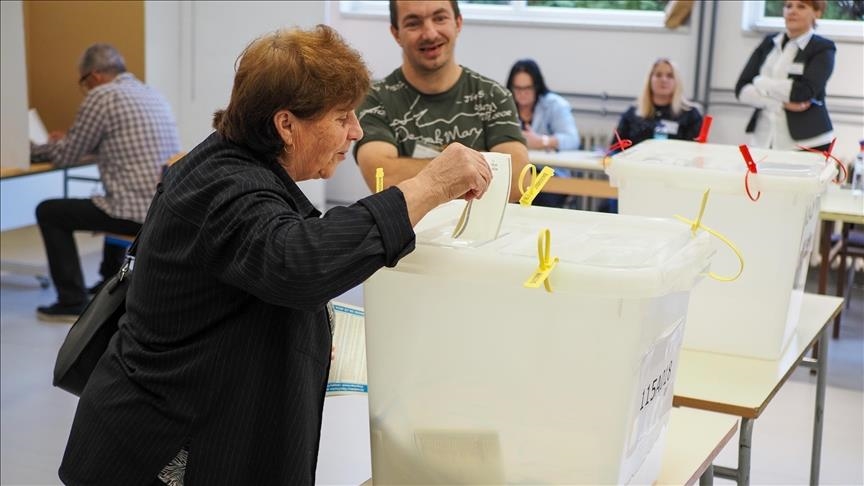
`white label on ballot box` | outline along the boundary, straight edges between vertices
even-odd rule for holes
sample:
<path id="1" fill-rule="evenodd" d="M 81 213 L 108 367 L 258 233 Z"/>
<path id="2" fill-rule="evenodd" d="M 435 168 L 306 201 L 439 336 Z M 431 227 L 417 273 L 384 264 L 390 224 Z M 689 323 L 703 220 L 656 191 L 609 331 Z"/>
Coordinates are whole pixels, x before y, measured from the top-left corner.
<path id="1" fill-rule="evenodd" d="M 802 234 L 800 239 L 799 256 L 793 282 L 793 290 L 803 290 L 806 282 L 806 278 L 809 262 L 809 257 L 815 246 L 815 239 L 817 238 L 816 227 L 818 223 L 821 203 L 821 197 L 816 197 L 813 201 L 809 208 L 806 210 L 804 223 L 802 229 Z"/>
<path id="2" fill-rule="evenodd" d="M 630 408 L 633 419 L 630 430 L 626 456 L 629 458 L 634 452 L 642 439 L 651 434 L 656 425 L 661 422 L 665 414 L 671 409 L 673 394 L 672 390 L 677 366 L 677 359 L 683 337 L 684 317 L 672 326 L 669 332 L 655 341 L 642 360 L 640 371 L 640 380 L 636 383 L 637 389 L 633 395 L 634 401 Z"/>

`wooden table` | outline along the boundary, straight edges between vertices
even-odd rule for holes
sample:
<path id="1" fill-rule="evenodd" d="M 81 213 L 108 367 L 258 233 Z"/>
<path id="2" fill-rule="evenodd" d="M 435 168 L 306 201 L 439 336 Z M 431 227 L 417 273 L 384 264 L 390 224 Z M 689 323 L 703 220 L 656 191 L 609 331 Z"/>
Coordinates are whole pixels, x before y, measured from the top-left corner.
<path id="1" fill-rule="evenodd" d="M 603 155 L 596 152 L 580 150 L 566 151 L 553 151 L 529 150 L 529 161 L 536 165 L 546 165 L 558 168 L 565 168 L 575 171 L 575 177 L 552 177 L 542 191 L 546 192 L 600 198 L 617 198 L 617 188 L 611 187 L 605 176 L 602 160 Z"/>
<path id="2" fill-rule="evenodd" d="M 841 188 L 832 184 L 821 198 L 821 207 L 820 211 L 821 227 L 819 248 L 821 259 L 819 270 L 818 291 L 821 295 L 827 292 L 827 280 L 831 261 L 839 254 L 841 255 L 840 265 L 838 269 L 837 295 L 843 297 L 845 289 L 846 259 L 845 254 L 848 249 L 849 231 L 853 225 L 864 226 L 864 196 L 853 196 L 851 190 L 847 188 Z M 841 232 L 839 240 L 835 245 L 830 244 L 835 222 L 841 222 Z M 835 318 L 832 335 L 835 339 L 839 337 L 840 323 L 840 313 Z"/>
<path id="3" fill-rule="evenodd" d="M 804 293 L 799 323 L 784 354 L 777 360 L 764 360 L 683 349 L 679 360 L 678 373 L 674 387 L 673 406 L 694 408 L 737 416 L 741 419 L 737 468 L 714 466 L 715 476 L 735 480 L 741 485 L 749 484 L 753 422 L 762 412 L 799 364 L 817 369 L 817 376 L 810 483 L 818 485 L 820 464 L 826 373 L 828 323 L 838 314 L 843 302 L 843 298 Z M 819 348 L 818 360 L 804 357 L 817 340 Z"/>
<path id="4" fill-rule="evenodd" d="M 698 480 L 702 484 L 711 484 L 712 462 L 737 431 L 738 420 L 728 416 L 690 409 L 676 409 L 672 408 L 660 472 L 654 485 L 694 485 Z M 373 479 L 363 482 L 361 486 L 373 486 Z"/>
<path id="5" fill-rule="evenodd" d="M 31 163 L 29 167 L 25 169 L 18 167 L 6 167 L 0 166 L 0 179 L 3 179 L 30 175 L 59 169 L 54 167 L 50 162 L 42 162 L 40 163 Z"/>

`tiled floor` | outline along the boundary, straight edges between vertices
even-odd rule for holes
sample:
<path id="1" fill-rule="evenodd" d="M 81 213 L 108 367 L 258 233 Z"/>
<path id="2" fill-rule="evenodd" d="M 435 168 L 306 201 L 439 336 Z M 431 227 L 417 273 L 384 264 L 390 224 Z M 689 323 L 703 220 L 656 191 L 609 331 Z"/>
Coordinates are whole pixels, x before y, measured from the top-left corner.
<path id="1" fill-rule="evenodd" d="M 41 289 L 33 277 L 8 274 L 0 277 L 0 394 L 0 453 L 0 482 L 4 485 L 31 484 L 58 484 L 57 469 L 78 399 L 50 385 L 56 351 L 68 330 L 68 325 L 43 323 L 35 319 L 35 306 L 54 302 L 54 288 Z M 852 292 L 852 306 L 844 315 L 841 339 L 831 341 L 829 352 L 829 385 L 827 392 L 823 441 L 821 484 L 864 485 L 864 347 L 864 291 L 859 274 Z M 799 370 L 773 400 L 754 425 L 751 483 L 756 484 L 800 485 L 808 482 L 815 390 L 814 379 L 806 370 Z M 83 234 L 80 241 L 89 285 L 95 281 L 101 240 Z M 21 252 L 30 253 L 42 247 L 37 235 L 33 233 L 30 239 L 15 240 L 2 237 L 3 257 Z M 719 464 L 735 466 L 737 437 L 720 455 Z M 323 471 L 319 470 L 319 479 L 326 484 L 338 484 L 339 471 Z M 328 459 L 319 464 L 322 468 L 343 467 L 364 468 L 363 464 L 350 464 Z M 340 299 L 362 306 L 362 293 L 358 288 Z M 326 430 L 321 454 L 337 451 L 341 445 L 328 443 Z M 731 484 L 718 478 L 717 484 Z"/>

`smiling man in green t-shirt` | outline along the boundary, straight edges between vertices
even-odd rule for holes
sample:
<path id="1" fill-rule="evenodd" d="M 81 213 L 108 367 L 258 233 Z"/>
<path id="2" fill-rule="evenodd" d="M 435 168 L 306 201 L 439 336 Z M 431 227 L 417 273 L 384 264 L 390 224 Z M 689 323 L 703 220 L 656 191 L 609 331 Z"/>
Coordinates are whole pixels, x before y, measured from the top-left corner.
<path id="1" fill-rule="evenodd" d="M 519 190 L 516 180 L 528 160 L 527 148 L 521 133 L 514 101 L 509 90 L 494 81 L 456 63 L 454 53 L 456 41 L 462 27 L 462 18 L 456 1 L 390 1 L 391 33 L 404 52 L 402 65 L 385 78 L 374 84 L 366 100 L 356 111 L 365 135 L 354 147 L 355 156 L 367 185 L 374 191 L 376 167 L 384 168 L 385 187 L 396 184 L 415 175 L 449 143 L 458 142 L 479 151 L 501 152 L 511 155 L 513 179 L 510 196 L 511 202 L 519 199 Z"/>

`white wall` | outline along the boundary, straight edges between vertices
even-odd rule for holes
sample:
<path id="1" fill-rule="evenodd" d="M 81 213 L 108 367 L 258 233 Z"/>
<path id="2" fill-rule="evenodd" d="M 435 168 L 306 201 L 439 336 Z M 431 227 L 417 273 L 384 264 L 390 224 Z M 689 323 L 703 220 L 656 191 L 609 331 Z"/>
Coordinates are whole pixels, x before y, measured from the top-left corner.
<path id="1" fill-rule="evenodd" d="M 166 94 L 173 106 L 178 123 L 182 148 L 187 152 L 212 133 L 212 118 L 215 111 L 227 106 L 233 83 L 235 61 L 245 47 L 256 37 L 281 27 L 293 26 L 310 27 L 325 21 L 324 3 L 309 1 L 282 2 L 252 1 L 209 1 L 179 2 L 148 1 L 145 5 L 145 17 L 147 24 L 146 44 L 147 82 Z M 305 181 L 299 186 L 315 206 L 323 210 L 326 201 L 324 181 Z"/>
<path id="2" fill-rule="evenodd" d="M 837 139 L 835 154 L 843 160 L 851 160 L 858 151 L 858 140 L 864 138 L 864 116 L 860 115 L 864 101 L 864 37 L 858 42 L 836 42 L 837 50 L 834 72 L 827 85 L 827 103 Z M 718 2 L 717 35 L 714 54 L 714 70 L 710 86 L 715 90 L 732 90 L 742 69 L 753 50 L 758 46 L 765 34 L 744 31 L 741 26 L 743 2 Z M 730 93 L 712 91 L 712 99 L 721 103 L 712 106 L 711 111 L 714 116 L 712 128 L 712 141 L 735 144 L 747 143 L 744 129 L 753 109 L 736 103 Z M 843 109 L 858 110 L 858 115 L 840 114 Z M 726 106 L 727 101 L 736 106 Z"/>
<path id="3" fill-rule="evenodd" d="M 675 60 L 686 74 L 695 70 L 697 49 L 696 29 L 687 27 L 672 31 L 642 29 L 635 31 L 608 27 L 583 28 L 518 25 L 497 25 L 474 20 L 463 11 L 464 23 L 457 45 L 456 56 L 457 62 L 504 84 L 511 66 L 517 59 L 532 57 L 539 63 L 550 89 L 560 92 L 602 94 L 637 97 L 652 62 L 659 57 L 668 57 Z M 329 23 L 363 54 L 374 78 L 382 78 L 401 64 L 401 51 L 389 32 L 389 16 L 375 18 L 345 15 L 340 12 L 338 2 L 329 2 Z M 335 175 L 328 183 L 327 196 L 330 201 L 352 201 L 370 193 L 352 159 L 348 159 L 340 166 Z M 607 116 L 576 113 L 577 125 L 582 133 L 611 133 L 618 120 L 618 110 L 626 109 L 626 104 L 610 103 L 605 106 L 611 111 Z M 570 100 L 575 108 L 601 109 L 604 105 L 600 100 Z M 692 91 L 693 77 L 687 74 L 688 91 Z"/>
<path id="4" fill-rule="evenodd" d="M 29 164 L 29 149 L 26 62 L 23 26 L 22 1 L 0 1 L 0 21 L 2 25 L 0 32 L 0 64 L 2 64 L 2 83 L 0 83 L 0 161 L 3 167 L 12 167 L 27 168 Z"/>
<path id="5" fill-rule="evenodd" d="M 326 21 L 362 53 L 375 78 L 384 76 L 401 63 L 401 52 L 389 32 L 389 19 L 351 17 L 340 14 L 338 2 L 207 2 L 147 1 L 146 6 L 146 45 L 147 81 L 162 91 L 171 102 L 178 120 L 184 150 L 189 150 L 209 133 L 213 111 L 225 106 L 229 97 L 235 59 L 249 40 L 277 27 L 294 25 L 309 26 Z M 643 83 L 650 63 L 659 56 L 673 58 L 683 70 L 687 90 L 692 96 L 696 64 L 698 19 L 704 8 L 709 17 L 712 2 L 698 2 L 689 26 L 675 31 L 638 29 L 507 26 L 478 22 L 467 16 L 457 50 L 457 61 L 503 83 L 514 60 L 533 56 L 541 65 L 551 89 L 561 92 L 636 96 Z M 737 104 L 729 93 L 741 69 L 762 36 L 741 29 L 742 2 L 718 2 L 716 35 L 709 112 L 715 117 L 710 141 L 735 144 L 747 142 L 743 131 L 751 109 Z M 864 43 L 839 42 L 835 72 L 828 85 L 828 106 L 836 111 L 849 106 L 860 111 L 864 95 Z M 326 184 L 326 200 L 348 202 L 370 194 L 353 160 L 348 158 Z M 577 122 L 582 133 L 610 133 L 617 121 L 617 113 L 627 104 L 574 98 L 575 109 L 609 109 L 607 115 L 577 113 Z M 838 138 L 837 154 L 851 159 L 864 132 L 864 120 L 860 114 L 847 115 L 831 112 Z M 6 58 L 7 37 L 20 25 L 20 2 L 1 2 L 3 7 L 3 90 L 12 79 L 24 77 L 24 65 L 8 69 Z M 325 198 L 323 181 L 314 181 L 303 187 L 313 202 L 320 206 Z M 704 38 L 701 79 L 704 85 L 708 38 Z M 2 149 L 6 150 L 6 126 L 4 122 Z M 18 91 L 18 100 L 27 99 Z"/>
<path id="6" fill-rule="evenodd" d="M 703 9 L 706 16 L 701 78 L 704 85 L 708 40 L 708 26 L 713 3 L 697 1 L 689 26 L 672 31 L 602 27 L 582 28 L 568 27 L 495 25 L 473 20 L 467 13 L 456 53 L 458 62 L 503 83 L 513 62 L 519 58 L 532 57 L 540 64 L 550 88 L 558 92 L 602 94 L 636 97 L 642 87 L 651 63 L 660 56 L 675 60 L 683 72 L 687 96 L 693 96 L 697 53 L 697 28 Z M 717 3 L 717 25 L 710 85 L 714 89 L 732 90 L 742 68 L 764 34 L 748 32 L 742 28 L 743 1 L 722 1 Z M 337 2 L 330 2 L 330 23 L 363 54 L 376 78 L 383 77 L 400 64 L 401 52 L 389 32 L 389 17 L 360 17 L 340 14 Z M 860 110 L 864 95 L 864 42 L 839 42 L 835 70 L 827 88 L 829 108 L 853 106 Z M 743 105 L 732 107 L 709 105 L 709 114 L 714 115 L 711 142 L 737 144 L 748 142 L 743 130 L 753 110 Z M 861 116 L 832 114 L 838 138 L 837 154 L 850 159 L 858 149 L 857 141 L 864 137 L 864 120 Z M 577 124 L 583 133 L 610 132 L 616 123 L 622 104 L 611 102 L 604 105 L 612 112 L 605 116 L 576 113 Z M 600 101 L 570 100 L 575 108 L 598 109 L 604 106 Z M 711 91 L 710 101 L 737 103 L 731 95 Z M 699 99 L 705 99 L 703 89 Z"/>
<path id="7" fill-rule="evenodd" d="M 608 27 L 584 28 L 519 25 L 497 25 L 474 20 L 463 12 L 465 19 L 463 29 L 458 41 L 456 53 L 457 62 L 504 84 L 514 60 L 531 56 L 538 62 L 551 89 L 560 92 L 636 96 L 652 62 L 660 56 L 674 59 L 686 73 L 694 71 L 696 59 L 696 29 L 684 28 L 672 31 L 642 29 L 635 31 Z M 338 2 L 330 2 L 330 23 L 363 54 L 376 79 L 386 75 L 401 64 L 401 51 L 389 33 L 389 17 L 372 18 L 342 15 L 339 11 Z M 593 130 L 595 125 L 610 132 L 617 120 L 617 115 L 610 115 L 604 119 L 576 119 L 581 130 Z M 600 101 L 579 106 L 574 102 L 576 108 L 600 108 Z M 692 87 L 692 76 L 687 85 Z"/>

